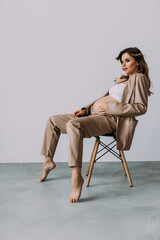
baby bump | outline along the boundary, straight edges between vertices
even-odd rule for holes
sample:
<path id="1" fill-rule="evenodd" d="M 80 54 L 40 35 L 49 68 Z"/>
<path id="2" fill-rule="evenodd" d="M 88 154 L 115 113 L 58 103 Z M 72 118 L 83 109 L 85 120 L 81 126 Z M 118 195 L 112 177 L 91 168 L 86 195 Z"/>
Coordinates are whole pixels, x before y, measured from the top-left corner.
<path id="1" fill-rule="evenodd" d="M 119 102 L 117 100 L 112 97 L 108 95 L 108 96 L 103 97 L 99 99 L 93 104 L 92 109 L 94 111 L 98 110 L 99 106 L 103 105 L 101 104 L 106 104 L 111 101 Z"/>

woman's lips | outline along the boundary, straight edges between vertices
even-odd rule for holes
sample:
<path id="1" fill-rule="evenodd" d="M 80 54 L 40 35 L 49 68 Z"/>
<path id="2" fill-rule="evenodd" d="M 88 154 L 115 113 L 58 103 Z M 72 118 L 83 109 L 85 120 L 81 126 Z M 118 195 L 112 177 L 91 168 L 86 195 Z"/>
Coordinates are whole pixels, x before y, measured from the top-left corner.
<path id="1" fill-rule="evenodd" d="M 124 71 L 128 70 L 126 69 L 128 68 L 124 68 Z"/>

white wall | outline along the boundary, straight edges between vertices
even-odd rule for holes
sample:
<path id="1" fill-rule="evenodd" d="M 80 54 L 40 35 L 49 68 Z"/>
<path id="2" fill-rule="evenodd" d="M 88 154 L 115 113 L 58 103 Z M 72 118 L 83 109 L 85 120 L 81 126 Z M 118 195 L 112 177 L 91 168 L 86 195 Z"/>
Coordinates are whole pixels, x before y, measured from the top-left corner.
<path id="1" fill-rule="evenodd" d="M 160 0 L 137 0 L 133 1 L 123 0 L 44 0 L 0 0 L 0 84 L 0 107 L 1 111 L 0 124 L 1 129 L 0 142 L 0 162 L 38 162 L 44 160 L 40 153 L 46 123 L 49 116 L 62 113 L 71 113 L 102 95 L 112 86 L 114 79 L 122 74 L 121 64 L 115 59 L 120 51 L 128 47 L 138 47 L 145 54 L 150 70 L 150 76 L 153 83 L 153 94 L 149 99 L 149 106 L 147 114 L 138 118 L 139 120 L 130 152 L 126 152 L 128 160 L 160 160 L 159 152 L 159 124 L 160 119 L 159 108 L 160 74 L 159 70 L 160 42 L 160 34 L 159 29 L 160 17 L 159 13 L 160 5 Z M 67 161 L 67 136 L 62 134 L 55 156 L 55 161 Z M 84 139 L 84 161 L 88 161 L 92 150 L 94 139 Z M 115 161 L 113 156 L 106 158 Z"/>

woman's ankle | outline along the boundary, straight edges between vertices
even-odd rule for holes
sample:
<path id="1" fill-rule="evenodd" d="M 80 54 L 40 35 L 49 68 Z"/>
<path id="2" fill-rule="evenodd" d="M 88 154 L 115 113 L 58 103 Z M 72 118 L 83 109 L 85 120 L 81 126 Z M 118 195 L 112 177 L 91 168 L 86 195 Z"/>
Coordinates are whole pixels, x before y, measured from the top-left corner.
<path id="1" fill-rule="evenodd" d="M 49 162 L 53 162 L 53 159 L 50 157 L 46 156 L 44 160 L 44 161 Z"/>
<path id="2" fill-rule="evenodd" d="M 79 167 L 73 167 L 72 170 L 72 176 L 74 177 L 78 177 L 82 176 L 81 173 L 81 168 Z"/>

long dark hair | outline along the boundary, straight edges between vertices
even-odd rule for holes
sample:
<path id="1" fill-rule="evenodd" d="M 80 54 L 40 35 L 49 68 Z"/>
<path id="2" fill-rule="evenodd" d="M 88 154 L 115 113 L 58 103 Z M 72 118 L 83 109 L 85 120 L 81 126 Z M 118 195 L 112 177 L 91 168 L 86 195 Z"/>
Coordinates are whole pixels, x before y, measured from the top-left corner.
<path id="1" fill-rule="evenodd" d="M 122 55 L 125 53 L 127 53 L 134 58 L 139 65 L 138 64 L 138 68 L 137 72 L 138 72 L 142 73 L 146 75 L 149 81 L 149 87 L 150 89 L 151 83 L 151 81 L 149 75 L 149 69 L 147 64 L 144 58 L 144 56 L 141 51 L 138 48 L 134 47 L 130 47 L 132 48 L 127 48 L 121 51 L 117 57 L 116 56 L 116 60 L 120 60 L 121 64 L 122 62 Z M 121 78 L 124 78 L 128 80 L 129 79 L 129 75 L 121 75 L 120 79 Z M 149 95 L 149 96 L 154 93 L 152 93 L 149 89 L 148 95 Z"/>

